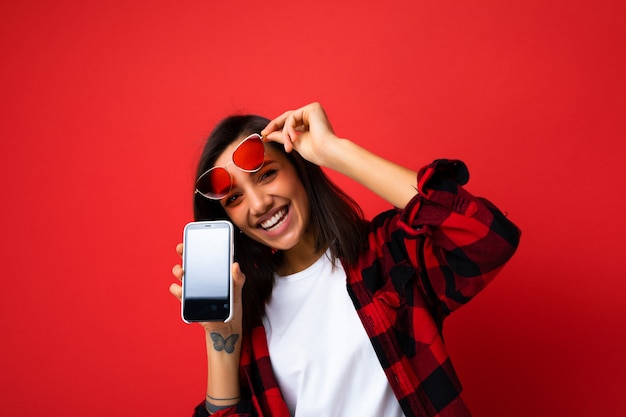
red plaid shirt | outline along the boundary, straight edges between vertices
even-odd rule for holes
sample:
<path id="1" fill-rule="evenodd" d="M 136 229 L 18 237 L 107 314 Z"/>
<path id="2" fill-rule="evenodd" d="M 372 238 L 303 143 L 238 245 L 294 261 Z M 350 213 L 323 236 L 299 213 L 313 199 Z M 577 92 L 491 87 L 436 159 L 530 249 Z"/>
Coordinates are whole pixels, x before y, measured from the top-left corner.
<path id="1" fill-rule="evenodd" d="M 469 194 L 462 186 L 469 180 L 468 168 L 460 161 L 438 160 L 420 170 L 418 177 L 418 195 L 402 210 L 393 210 L 380 214 L 370 224 L 369 247 L 355 267 L 346 266 L 347 288 L 391 386 L 406 416 L 462 417 L 471 415 L 460 396 L 461 386 L 442 340 L 442 326 L 444 318 L 468 301 L 489 283 L 513 254 L 519 242 L 520 232 L 490 201 Z M 218 412 L 214 416 L 257 416 L 288 417 L 289 413 L 272 371 L 264 328 L 260 326 L 244 337 L 241 358 L 242 401 L 238 405 Z M 202 403 L 195 410 L 195 416 L 207 416 Z"/>

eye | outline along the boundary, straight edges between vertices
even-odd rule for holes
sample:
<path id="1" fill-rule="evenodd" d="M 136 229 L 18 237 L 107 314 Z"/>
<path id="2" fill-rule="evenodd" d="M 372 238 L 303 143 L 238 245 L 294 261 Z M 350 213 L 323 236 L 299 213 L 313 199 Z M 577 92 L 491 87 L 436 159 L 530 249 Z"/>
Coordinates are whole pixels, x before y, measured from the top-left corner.
<path id="1" fill-rule="evenodd" d="M 278 171 L 279 170 L 271 168 L 262 172 L 259 176 L 259 182 L 269 181 L 275 177 L 277 175 Z"/>
<path id="2" fill-rule="evenodd" d="M 235 205 L 239 200 L 241 196 L 242 195 L 238 193 L 235 193 L 228 195 L 222 199 L 222 206 L 227 207 Z"/>

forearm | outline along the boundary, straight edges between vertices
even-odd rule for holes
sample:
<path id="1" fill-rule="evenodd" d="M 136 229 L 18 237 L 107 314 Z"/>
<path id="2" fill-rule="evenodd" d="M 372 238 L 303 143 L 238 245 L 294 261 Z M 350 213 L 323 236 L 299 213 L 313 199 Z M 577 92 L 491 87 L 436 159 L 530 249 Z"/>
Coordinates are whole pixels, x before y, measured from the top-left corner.
<path id="1" fill-rule="evenodd" d="M 241 341 L 240 332 L 227 330 L 221 331 L 210 331 L 206 330 L 206 337 L 207 361 L 208 366 L 206 398 L 209 403 L 216 407 L 220 408 L 235 405 L 240 401 L 239 372 L 241 345 Z"/>
<path id="2" fill-rule="evenodd" d="M 346 139 L 338 139 L 333 146 L 326 149 L 324 165 L 351 178 L 360 183 L 396 207 L 403 208 L 417 193 L 416 172 L 380 157 Z"/>

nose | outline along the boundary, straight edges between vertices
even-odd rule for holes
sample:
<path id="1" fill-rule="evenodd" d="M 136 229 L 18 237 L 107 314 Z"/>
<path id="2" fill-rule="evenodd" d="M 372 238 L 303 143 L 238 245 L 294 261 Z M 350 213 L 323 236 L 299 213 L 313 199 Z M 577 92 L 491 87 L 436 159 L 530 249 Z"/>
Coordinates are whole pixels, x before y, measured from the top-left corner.
<path id="1" fill-rule="evenodd" d="M 249 209 L 251 214 L 257 216 L 264 214 L 271 207 L 272 203 L 272 199 L 271 195 L 265 192 L 262 187 L 256 187 L 252 186 L 247 192 L 247 196 L 249 204 Z"/>

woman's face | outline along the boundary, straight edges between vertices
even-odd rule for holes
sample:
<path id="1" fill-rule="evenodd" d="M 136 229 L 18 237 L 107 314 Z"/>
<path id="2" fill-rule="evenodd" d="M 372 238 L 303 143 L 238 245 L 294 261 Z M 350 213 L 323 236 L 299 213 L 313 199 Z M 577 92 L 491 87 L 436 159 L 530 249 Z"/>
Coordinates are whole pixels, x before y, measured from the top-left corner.
<path id="1" fill-rule="evenodd" d="M 220 201 L 231 221 L 248 236 L 272 248 L 286 251 L 294 248 L 300 243 L 309 240 L 304 239 L 309 221 L 309 206 L 307 194 L 293 166 L 282 152 L 265 143 L 265 153 L 264 164 L 259 171 L 252 173 L 244 172 L 233 164 L 229 164 L 226 168 L 232 179 L 232 188 L 229 194 Z M 232 153 L 242 137 L 232 143 L 216 160 L 215 166 L 226 166 L 232 159 Z"/>

